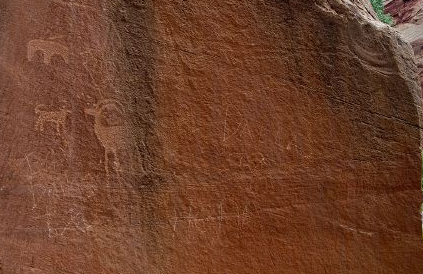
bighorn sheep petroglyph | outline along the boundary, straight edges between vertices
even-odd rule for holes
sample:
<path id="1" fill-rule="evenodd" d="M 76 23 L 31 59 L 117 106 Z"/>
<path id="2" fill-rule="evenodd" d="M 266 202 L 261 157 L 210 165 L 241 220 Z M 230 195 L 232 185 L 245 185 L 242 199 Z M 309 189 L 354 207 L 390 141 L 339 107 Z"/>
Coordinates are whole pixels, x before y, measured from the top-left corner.
<path id="1" fill-rule="evenodd" d="M 145 173 L 142 165 L 142 161 L 138 146 L 132 128 L 126 120 L 124 108 L 120 102 L 111 99 L 107 99 L 99 102 L 94 108 L 85 109 L 85 113 L 94 117 L 94 132 L 97 138 L 104 150 L 104 162 L 106 175 L 109 179 L 110 172 L 109 167 L 109 158 L 112 153 L 114 160 L 115 171 L 119 179 L 122 174 L 121 163 L 120 159 L 124 153 L 129 157 L 130 164 L 134 172 L 138 172 Z M 139 162 L 138 170 L 134 170 L 134 164 Z M 136 159 L 134 160 L 134 154 Z"/>

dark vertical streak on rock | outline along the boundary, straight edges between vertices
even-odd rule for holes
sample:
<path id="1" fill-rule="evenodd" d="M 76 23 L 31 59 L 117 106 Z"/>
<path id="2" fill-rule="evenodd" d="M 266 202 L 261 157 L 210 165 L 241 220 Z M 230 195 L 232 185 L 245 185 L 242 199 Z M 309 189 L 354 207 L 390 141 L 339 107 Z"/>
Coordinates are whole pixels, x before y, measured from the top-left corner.
<path id="1" fill-rule="evenodd" d="M 156 134 L 156 97 L 154 86 L 156 49 L 153 34 L 155 22 L 154 7 L 153 0 L 125 0 L 116 2 L 109 7 L 110 18 L 115 24 L 122 43 L 121 48 L 122 52 L 117 53 L 120 70 L 118 74 L 122 102 L 128 106 L 128 116 L 133 127 L 133 132 L 146 174 L 128 174 L 125 179 L 136 192 L 128 194 L 136 211 L 128 213 L 134 216 L 134 223 L 129 225 L 139 226 L 144 229 L 147 237 L 142 238 L 146 241 L 140 245 L 147 250 L 149 260 L 160 260 L 155 256 L 161 252 L 158 242 L 157 225 L 160 221 L 157 210 L 160 205 L 157 194 L 159 188 L 165 183 L 161 173 L 157 169 L 156 163 L 161 156 L 160 147 Z"/>

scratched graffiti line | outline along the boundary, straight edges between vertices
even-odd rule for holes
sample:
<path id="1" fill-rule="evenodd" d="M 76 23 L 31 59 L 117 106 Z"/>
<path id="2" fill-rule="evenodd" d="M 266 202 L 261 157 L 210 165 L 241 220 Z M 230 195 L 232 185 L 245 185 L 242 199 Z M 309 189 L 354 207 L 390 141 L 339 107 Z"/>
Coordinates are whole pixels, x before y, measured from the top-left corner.
<path id="1" fill-rule="evenodd" d="M 189 228 L 194 228 L 203 233 L 207 231 L 201 228 L 201 224 L 208 223 L 217 223 L 219 232 L 222 230 L 222 226 L 225 221 L 236 221 L 239 229 L 242 230 L 245 225 L 247 225 L 252 216 L 249 211 L 246 205 L 241 212 L 239 209 L 236 213 L 225 213 L 221 203 L 218 208 L 218 215 L 211 215 L 203 217 L 198 217 L 194 215 L 190 207 L 188 214 L 184 216 L 178 215 L 176 209 L 174 211 L 174 216 L 169 222 L 172 228 L 173 236 L 174 238 L 176 234 L 178 226 L 185 225 Z"/>
<path id="2" fill-rule="evenodd" d="M 60 226 L 56 226 L 52 225 L 52 219 L 53 213 L 46 209 L 45 219 L 47 227 L 48 233 L 48 237 L 51 238 L 63 236 L 68 232 L 74 231 L 78 232 L 87 233 L 92 229 L 92 225 L 88 224 L 82 212 L 75 211 L 75 209 L 71 209 L 67 212 L 70 214 L 68 221 L 63 224 L 65 225 Z"/>
<path id="3" fill-rule="evenodd" d="M 21 172 L 26 174 L 22 176 L 27 179 L 28 189 L 32 205 L 31 209 L 34 213 L 38 212 L 42 214 L 33 218 L 41 220 L 46 224 L 43 229 L 34 229 L 36 230 L 46 231 L 49 238 L 62 236 L 71 231 L 83 233 L 87 233 L 92 230 L 93 226 L 89 224 L 85 218 L 82 209 L 78 209 L 78 205 L 69 206 L 63 203 L 67 201 L 77 202 L 78 200 L 82 201 L 95 195 L 99 192 L 97 186 L 92 184 L 93 181 L 99 181 L 99 177 L 88 174 L 80 177 L 76 176 L 71 177 L 66 174 L 57 173 L 46 167 L 34 165 L 34 161 L 32 161 L 30 155 L 26 155 L 19 164 Z M 22 230 L 34 230 L 33 228 L 19 228 Z"/>
<path id="4" fill-rule="evenodd" d="M 31 193 L 32 205 L 33 209 L 37 208 L 40 200 L 47 199 L 59 199 L 63 198 L 80 199 L 84 199 L 92 197 L 98 192 L 98 187 L 90 182 L 99 180 L 90 174 L 85 175 L 81 177 L 73 176 L 71 177 L 66 174 L 59 173 L 52 171 L 47 171 L 52 167 L 39 167 L 36 171 L 33 165 L 27 154 L 23 159 L 27 169 L 27 173 L 24 177 L 28 183 L 28 187 Z"/>

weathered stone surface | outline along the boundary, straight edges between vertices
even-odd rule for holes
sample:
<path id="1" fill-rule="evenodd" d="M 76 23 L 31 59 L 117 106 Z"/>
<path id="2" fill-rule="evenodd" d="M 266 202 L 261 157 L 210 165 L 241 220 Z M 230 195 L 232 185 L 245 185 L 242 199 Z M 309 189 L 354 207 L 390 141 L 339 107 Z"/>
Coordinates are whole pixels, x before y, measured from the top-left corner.
<path id="1" fill-rule="evenodd" d="M 423 252 L 419 212 L 420 194 L 420 95 L 411 47 L 388 27 L 374 21 L 360 1 L 322 0 L 298 1 L 218 1 L 208 0 L 194 1 L 0 0 L 0 270 L 2 274 L 29 273 L 55 274 L 60 273 L 237 273 L 423 273 Z"/>
<path id="2" fill-rule="evenodd" d="M 389 0 L 385 2 L 385 8 L 386 12 L 392 15 L 395 20 L 395 26 L 412 46 L 416 57 L 417 66 L 418 66 L 421 85 L 423 90 L 423 0 L 413 0 L 409 1 L 399 0 Z"/>

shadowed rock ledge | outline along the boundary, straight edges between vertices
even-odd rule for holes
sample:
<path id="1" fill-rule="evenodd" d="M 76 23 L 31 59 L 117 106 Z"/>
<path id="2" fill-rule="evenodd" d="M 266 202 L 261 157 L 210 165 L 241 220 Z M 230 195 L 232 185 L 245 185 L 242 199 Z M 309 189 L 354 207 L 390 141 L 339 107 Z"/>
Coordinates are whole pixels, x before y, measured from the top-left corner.
<path id="1" fill-rule="evenodd" d="M 420 201 L 420 133 L 421 101 L 417 72 L 412 49 L 393 29 L 377 21 L 373 12 L 364 0 L 321 0 L 299 1 L 277 0 L 246 1 L 88 0 L 1 0 L 0 5 L 0 194 L 0 274 L 31 273 L 99 273 L 103 274 L 174 273 L 290 273 L 423 273 L 423 247 L 421 242 Z"/>

